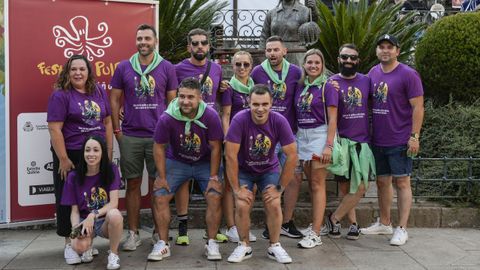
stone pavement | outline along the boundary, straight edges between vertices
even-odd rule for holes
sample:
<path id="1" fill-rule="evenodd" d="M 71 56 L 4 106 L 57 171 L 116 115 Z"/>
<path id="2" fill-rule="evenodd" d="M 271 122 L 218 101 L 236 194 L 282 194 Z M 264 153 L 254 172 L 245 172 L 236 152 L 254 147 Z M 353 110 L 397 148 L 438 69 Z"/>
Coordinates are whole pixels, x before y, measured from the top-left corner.
<path id="1" fill-rule="evenodd" d="M 300 249 L 296 247 L 297 240 L 282 237 L 281 241 L 284 247 L 294 260 L 293 264 L 283 265 L 279 264 L 267 258 L 266 253 L 268 242 L 260 237 L 261 230 L 253 230 L 258 239 L 253 245 L 253 258 L 238 264 L 230 264 L 225 260 L 235 247 L 234 243 L 220 244 L 223 260 L 219 262 L 208 262 L 203 255 L 204 240 L 202 238 L 204 231 L 200 229 L 190 230 L 191 245 L 187 247 L 172 245 L 172 256 L 159 262 L 147 262 L 146 257 L 151 249 L 149 237 L 150 233 L 146 231 L 141 231 L 141 236 L 144 240 L 143 245 L 133 252 L 124 252 L 120 253 L 122 269 L 273 269 L 390 269 L 413 270 L 418 269 L 453 270 L 480 269 L 480 231 L 476 229 L 440 229 L 410 228 L 409 233 L 410 239 L 407 244 L 401 247 L 388 246 L 388 236 L 362 236 L 357 242 L 344 239 L 331 239 L 323 237 L 323 245 L 310 250 Z M 107 259 L 108 241 L 101 239 L 95 239 L 95 246 L 99 249 L 100 253 L 92 263 L 73 266 L 66 265 L 63 258 L 62 239 L 56 236 L 54 230 L 0 230 L 0 269 L 105 269 Z"/>

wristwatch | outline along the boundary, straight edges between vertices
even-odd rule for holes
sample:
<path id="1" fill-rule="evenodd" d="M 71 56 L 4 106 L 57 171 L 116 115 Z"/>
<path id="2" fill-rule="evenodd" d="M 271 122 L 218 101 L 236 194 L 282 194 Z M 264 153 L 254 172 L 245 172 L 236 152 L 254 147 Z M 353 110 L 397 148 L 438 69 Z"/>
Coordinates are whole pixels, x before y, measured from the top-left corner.
<path id="1" fill-rule="evenodd" d="M 98 218 L 99 212 L 97 209 L 95 209 L 91 212 L 94 213 L 94 219 L 96 220 Z"/>
<path id="2" fill-rule="evenodd" d="M 419 133 L 411 133 L 410 138 L 410 139 L 414 141 L 418 141 L 419 139 Z"/>
<path id="3" fill-rule="evenodd" d="M 276 190 L 281 193 L 284 193 L 282 192 L 286 189 L 284 187 L 279 184 L 275 186 Z"/>

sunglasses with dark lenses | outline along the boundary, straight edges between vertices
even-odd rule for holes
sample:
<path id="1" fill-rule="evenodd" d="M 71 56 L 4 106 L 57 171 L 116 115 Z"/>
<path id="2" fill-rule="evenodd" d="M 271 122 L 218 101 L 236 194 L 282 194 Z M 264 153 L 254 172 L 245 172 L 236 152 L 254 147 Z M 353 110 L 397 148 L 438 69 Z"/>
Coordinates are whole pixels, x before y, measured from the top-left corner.
<path id="1" fill-rule="evenodd" d="M 235 65 L 236 67 L 241 68 L 243 65 L 243 68 L 248 68 L 250 67 L 250 63 L 246 62 L 236 62 Z"/>
<path id="2" fill-rule="evenodd" d="M 348 60 L 349 57 L 352 61 L 354 61 L 358 60 L 358 57 L 359 59 L 358 55 L 341 54 L 340 54 L 339 57 L 343 60 Z"/>
<path id="3" fill-rule="evenodd" d="M 209 44 L 209 41 L 207 40 L 204 40 L 200 41 L 191 41 L 191 45 L 195 47 L 198 46 L 199 46 L 200 42 L 203 46 L 205 46 Z"/>

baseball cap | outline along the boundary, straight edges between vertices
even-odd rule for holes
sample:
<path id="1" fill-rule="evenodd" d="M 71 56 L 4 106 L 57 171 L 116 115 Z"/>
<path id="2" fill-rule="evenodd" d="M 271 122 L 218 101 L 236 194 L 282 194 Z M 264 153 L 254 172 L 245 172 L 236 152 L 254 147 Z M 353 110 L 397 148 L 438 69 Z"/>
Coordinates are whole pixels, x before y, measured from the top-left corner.
<path id="1" fill-rule="evenodd" d="M 400 47 L 400 45 L 397 38 L 394 36 L 389 34 L 385 34 L 381 36 L 380 36 L 377 42 L 377 45 L 384 41 L 387 41 L 393 45 L 397 47 Z"/>

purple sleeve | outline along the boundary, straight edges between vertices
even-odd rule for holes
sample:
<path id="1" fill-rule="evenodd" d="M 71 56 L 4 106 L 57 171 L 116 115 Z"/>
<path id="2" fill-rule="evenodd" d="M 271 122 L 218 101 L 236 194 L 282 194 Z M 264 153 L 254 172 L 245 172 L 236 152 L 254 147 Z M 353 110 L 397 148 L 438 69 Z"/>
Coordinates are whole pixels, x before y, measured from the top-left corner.
<path id="1" fill-rule="evenodd" d="M 286 118 L 279 114 L 278 115 L 276 125 L 276 130 L 278 131 L 280 146 L 285 146 L 295 142 L 295 138 L 289 124 L 287 119 Z"/>
<path id="2" fill-rule="evenodd" d="M 222 94 L 221 102 L 221 106 L 231 106 L 232 104 L 233 89 L 230 87 L 228 87 Z"/>
<path id="3" fill-rule="evenodd" d="M 338 102 L 339 98 L 338 95 L 338 91 L 332 84 L 328 82 L 325 86 L 325 93 L 324 91 L 325 98 L 325 102 L 327 107 L 331 106 L 336 107 L 338 107 Z"/>
<path id="4" fill-rule="evenodd" d="M 111 80 L 110 85 L 114 88 L 122 90 L 124 89 L 123 77 L 124 69 L 124 61 L 122 61 L 117 67 Z"/>
<path id="5" fill-rule="evenodd" d="M 99 86 L 100 90 L 100 92 L 104 101 L 106 112 L 106 116 L 110 116 L 111 114 L 111 110 L 109 98 L 106 91 L 103 87 Z"/>
<path id="6" fill-rule="evenodd" d="M 156 127 L 154 135 L 154 141 L 159 144 L 168 144 L 169 142 L 169 131 L 170 129 L 168 128 L 169 124 L 170 116 L 164 112 L 159 118 Z"/>
<path id="7" fill-rule="evenodd" d="M 121 180 L 119 172 L 119 167 L 114 164 L 112 164 L 112 168 L 114 175 L 113 181 L 110 185 L 109 187 L 109 191 L 116 190 L 120 190 L 121 184 Z"/>
<path id="8" fill-rule="evenodd" d="M 226 141 L 239 144 L 241 143 L 242 135 L 242 128 L 239 119 L 240 114 L 237 114 L 232 120 L 230 124 L 230 126 L 227 132 L 226 139 Z M 289 130 L 291 129 L 289 128 L 288 128 Z"/>
<path id="9" fill-rule="evenodd" d="M 61 201 L 61 205 L 78 205 L 78 203 L 76 200 L 76 194 L 75 179 L 76 173 L 73 171 L 68 174 L 68 175 L 64 185 L 63 190 Z"/>
<path id="10" fill-rule="evenodd" d="M 413 70 L 413 71 L 409 73 L 407 84 L 406 89 L 407 87 L 407 93 L 408 99 L 414 98 L 419 96 L 423 96 L 423 88 L 420 76 L 417 71 Z"/>
<path id="11" fill-rule="evenodd" d="M 174 66 L 170 63 L 166 70 L 167 70 L 167 75 L 168 81 L 166 86 L 166 90 L 167 92 L 170 91 L 177 90 L 178 86 L 178 81 Z"/>
<path id="12" fill-rule="evenodd" d="M 212 110 L 213 111 L 209 113 L 208 124 L 208 140 L 211 141 L 223 141 L 223 131 L 220 119 L 217 113 Z"/>
<path id="13" fill-rule="evenodd" d="M 255 67 L 254 67 L 252 72 L 251 73 L 251 77 L 253 81 L 254 81 L 256 85 L 257 84 L 260 83 L 257 81 L 261 78 L 259 78 L 261 68 L 262 69 L 260 65 L 259 65 Z"/>
<path id="14" fill-rule="evenodd" d="M 63 90 L 55 90 L 50 97 L 48 104 L 47 115 L 47 122 L 64 122 L 67 117 L 68 111 L 68 104 L 67 95 L 66 95 L 61 91 Z"/>

